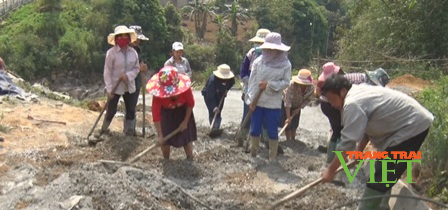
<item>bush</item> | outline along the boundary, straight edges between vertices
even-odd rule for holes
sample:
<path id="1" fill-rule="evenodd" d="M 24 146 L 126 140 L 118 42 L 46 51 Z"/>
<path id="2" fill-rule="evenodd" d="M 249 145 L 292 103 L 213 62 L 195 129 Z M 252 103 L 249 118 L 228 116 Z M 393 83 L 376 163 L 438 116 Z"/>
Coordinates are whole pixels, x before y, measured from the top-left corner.
<path id="1" fill-rule="evenodd" d="M 214 50 L 213 46 L 204 45 L 198 44 L 193 44 L 191 45 L 184 45 L 185 51 L 185 57 L 189 60 L 193 73 L 205 71 L 207 68 L 215 65 L 214 63 L 215 57 Z"/>
<path id="2" fill-rule="evenodd" d="M 448 112 L 446 111 L 448 108 L 448 75 L 440 78 L 436 84 L 435 88 L 429 88 L 423 91 L 420 96 L 418 96 L 419 101 L 433 114 L 435 118 L 427 138 L 422 147 L 422 151 L 423 155 L 422 157 L 424 164 L 432 168 L 436 171 L 446 170 L 445 166 L 446 166 L 448 155 L 448 125 L 447 121 L 448 117 Z"/>

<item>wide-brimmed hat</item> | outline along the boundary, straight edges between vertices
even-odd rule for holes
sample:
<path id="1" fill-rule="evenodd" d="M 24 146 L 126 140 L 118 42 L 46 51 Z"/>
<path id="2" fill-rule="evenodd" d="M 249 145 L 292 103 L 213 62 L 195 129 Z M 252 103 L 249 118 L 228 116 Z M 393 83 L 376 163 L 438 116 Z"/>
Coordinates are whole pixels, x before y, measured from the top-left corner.
<path id="1" fill-rule="evenodd" d="M 380 68 L 377 69 L 373 71 L 365 71 L 367 75 L 368 76 L 370 81 L 371 81 L 376 85 L 383 86 L 383 87 L 387 85 L 389 82 L 390 78 L 386 71 L 384 69 Z"/>
<path id="2" fill-rule="evenodd" d="M 271 32 L 270 30 L 262 28 L 262 29 L 257 30 L 255 37 L 254 37 L 250 39 L 249 38 L 249 42 L 256 42 L 263 43 L 265 41 L 265 37 Z"/>
<path id="3" fill-rule="evenodd" d="M 322 74 L 319 76 L 318 80 L 320 81 L 324 81 L 330 76 L 333 74 L 337 74 L 339 72 L 340 68 L 341 67 L 336 65 L 332 62 L 328 62 L 324 64 L 322 68 L 323 70 Z"/>
<path id="4" fill-rule="evenodd" d="M 147 90 L 151 95 L 162 98 L 166 98 L 178 95 L 185 92 L 189 89 L 191 85 L 191 81 L 188 75 L 184 74 L 178 73 L 178 71 L 175 67 L 169 66 L 165 66 L 156 74 L 150 79 L 146 85 Z"/>
<path id="5" fill-rule="evenodd" d="M 184 50 L 183 45 L 181 42 L 174 42 L 172 45 L 172 50 L 176 51 L 180 50 Z"/>
<path id="6" fill-rule="evenodd" d="M 217 70 L 213 71 L 213 74 L 217 77 L 223 79 L 229 79 L 234 78 L 234 75 L 230 68 L 231 67 L 226 64 L 222 64 L 217 67 Z"/>
<path id="7" fill-rule="evenodd" d="M 313 85 L 313 80 L 311 75 L 311 71 L 310 71 L 306 69 L 300 69 L 297 76 L 293 76 L 292 79 L 295 83 L 303 85 Z"/>
<path id="8" fill-rule="evenodd" d="M 143 33 L 141 26 L 133 25 L 129 27 L 129 28 L 134 30 L 137 34 L 138 35 L 137 38 L 141 40 L 148 40 L 150 39 L 146 37 Z"/>
<path id="9" fill-rule="evenodd" d="M 136 41 L 137 39 L 137 34 L 133 29 L 129 29 L 129 28 L 123 25 L 122 25 L 115 27 L 114 33 L 110 33 L 107 38 L 108 39 L 108 43 L 112 45 L 115 45 L 115 36 L 121 34 L 130 34 L 130 41 L 131 43 Z"/>
<path id="10" fill-rule="evenodd" d="M 265 42 L 258 48 L 263 49 L 271 49 L 283 51 L 289 51 L 290 47 L 282 43 L 281 35 L 279 33 L 275 32 L 270 32 L 265 38 Z"/>

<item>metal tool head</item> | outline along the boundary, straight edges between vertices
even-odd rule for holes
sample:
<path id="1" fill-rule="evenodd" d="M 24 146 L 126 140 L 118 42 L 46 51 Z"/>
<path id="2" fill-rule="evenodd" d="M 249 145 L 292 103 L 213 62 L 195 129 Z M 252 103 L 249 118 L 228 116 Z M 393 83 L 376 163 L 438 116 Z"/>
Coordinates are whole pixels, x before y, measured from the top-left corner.
<path id="1" fill-rule="evenodd" d="M 209 134 L 209 135 L 211 138 L 215 138 L 221 136 L 223 132 L 223 129 L 212 129 Z"/>

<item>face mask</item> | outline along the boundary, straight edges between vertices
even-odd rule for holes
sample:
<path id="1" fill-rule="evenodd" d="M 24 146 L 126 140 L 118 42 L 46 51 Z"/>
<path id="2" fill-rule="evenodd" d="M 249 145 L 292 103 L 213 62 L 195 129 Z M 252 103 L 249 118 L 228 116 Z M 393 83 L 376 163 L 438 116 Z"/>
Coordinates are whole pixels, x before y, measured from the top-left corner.
<path id="1" fill-rule="evenodd" d="M 121 48 L 123 48 L 129 44 L 129 39 L 128 37 L 124 37 L 120 39 L 115 39 L 116 44 Z"/>
<path id="2" fill-rule="evenodd" d="M 253 43 L 253 48 L 257 48 L 261 45 L 256 43 L 254 45 Z"/>
<path id="3" fill-rule="evenodd" d="M 256 47 L 254 51 L 256 55 L 261 55 L 262 51 L 263 50 L 258 47 Z"/>

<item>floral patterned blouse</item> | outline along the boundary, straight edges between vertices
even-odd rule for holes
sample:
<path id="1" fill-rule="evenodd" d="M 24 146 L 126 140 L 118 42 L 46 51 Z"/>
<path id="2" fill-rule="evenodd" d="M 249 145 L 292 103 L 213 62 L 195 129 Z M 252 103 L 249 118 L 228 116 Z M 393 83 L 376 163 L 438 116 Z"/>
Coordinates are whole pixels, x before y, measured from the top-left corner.
<path id="1" fill-rule="evenodd" d="M 287 107 L 292 108 L 296 108 L 300 107 L 303 108 L 310 102 L 312 98 L 312 94 L 314 93 L 314 87 L 313 85 L 309 85 L 305 90 L 306 91 L 302 93 L 300 86 L 295 84 L 292 80 L 289 86 L 284 90 L 283 94 L 283 98 L 284 106 Z"/>
<path id="2" fill-rule="evenodd" d="M 186 91 L 186 92 L 179 94 L 177 99 L 175 100 L 170 99 L 172 98 L 165 98 L 155 97 L 154 95 L 152 102 L 152 112 L 153 122 L 160 122 L 162 109 L 174 109 L 185 105 L 190 108 L 194 107 L 195 103 L 193 95 L 191 88 Z M 181 117 L 185 117 L 183 116 L 178 116 Z"/>

